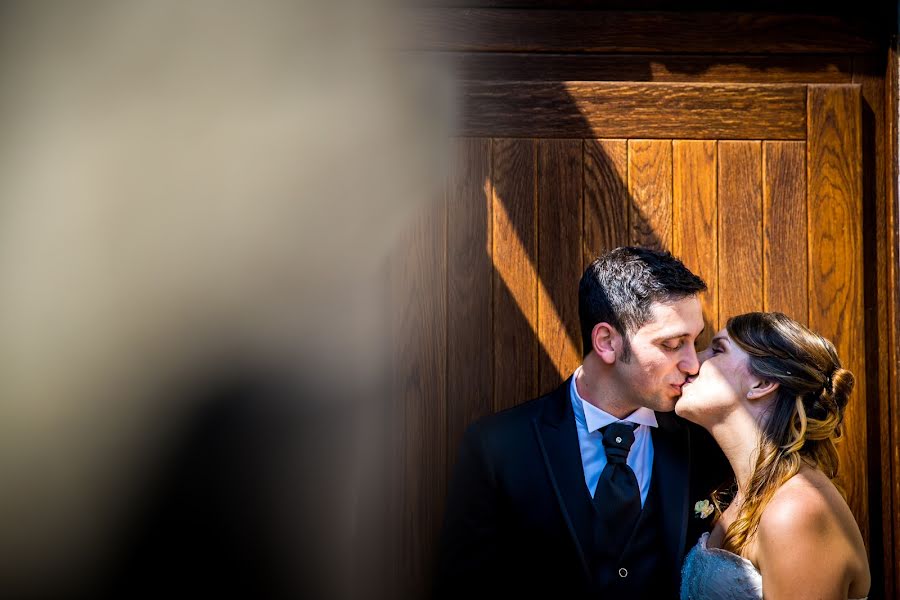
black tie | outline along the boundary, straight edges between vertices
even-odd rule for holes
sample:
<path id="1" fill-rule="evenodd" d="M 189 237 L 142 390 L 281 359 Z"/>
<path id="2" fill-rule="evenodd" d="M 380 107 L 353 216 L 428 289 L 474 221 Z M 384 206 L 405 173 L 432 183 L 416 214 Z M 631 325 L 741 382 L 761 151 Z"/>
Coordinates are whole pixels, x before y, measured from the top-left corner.
<path id="1" fill-rule="evenodd" d="M 641 500 L 639 487 L 635 474 L 626 462 L 629 451 L 634 441 L 634 423 L 617 422 L 600 429 L 607 458 L 607 464 L 601 473 L 594 497 L 594 504 L 597 509 L 601 527 L 601 532 L 605 532 L 604 539 L 597 541 L 604 545 L 607 552 L 617 556 L 623 551 L 641 512 Z"/>

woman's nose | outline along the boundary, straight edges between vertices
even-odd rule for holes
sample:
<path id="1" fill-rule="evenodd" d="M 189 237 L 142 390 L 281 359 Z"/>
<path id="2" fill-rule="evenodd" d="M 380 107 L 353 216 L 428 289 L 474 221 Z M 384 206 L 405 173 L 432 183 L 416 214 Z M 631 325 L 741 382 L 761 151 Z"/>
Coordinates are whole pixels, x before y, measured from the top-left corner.
<path id="1" fill-rule="evenodd" d="M 711 348 L 707 348 L 701 352 L 697 354 L 699 362 L 702 365 L 711 355 Z"/>

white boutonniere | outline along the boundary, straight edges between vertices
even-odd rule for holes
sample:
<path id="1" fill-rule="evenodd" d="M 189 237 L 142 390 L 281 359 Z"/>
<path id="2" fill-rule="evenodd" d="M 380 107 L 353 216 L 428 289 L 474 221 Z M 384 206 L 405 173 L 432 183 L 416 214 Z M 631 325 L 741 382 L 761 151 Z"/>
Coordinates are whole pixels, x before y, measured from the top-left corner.
<path id="1" fill-rule="evenodd" d="M 694 508 L 695 516 L 699 518 L 704 519 L 710 516 L 714 511 L 714 505 L 707 500 L 702 500 L 695 503 Z"/>

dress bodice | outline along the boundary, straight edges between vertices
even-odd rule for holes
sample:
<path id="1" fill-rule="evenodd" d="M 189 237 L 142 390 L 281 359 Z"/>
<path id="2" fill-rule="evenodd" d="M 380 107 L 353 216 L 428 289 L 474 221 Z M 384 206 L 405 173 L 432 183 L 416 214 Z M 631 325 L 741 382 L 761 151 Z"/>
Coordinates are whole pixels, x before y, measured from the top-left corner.
<path id="1" fill-rule="evenodd" d="M 681 600 L 762 600 L 762 577 L 750 561 L 726 550 L 706 547 L 709 533 L 704 533 L 696 544 L 687 555 L 682 569 Z"/>
<path id="2" fill-rule="evenodd" d="M 683 565 L 680 598 L 684 600 L 762 600 L 762 577 L 751 561 L 724 549 L 707 547 L 709 533 L 704 533 L 688 554 Z"/>

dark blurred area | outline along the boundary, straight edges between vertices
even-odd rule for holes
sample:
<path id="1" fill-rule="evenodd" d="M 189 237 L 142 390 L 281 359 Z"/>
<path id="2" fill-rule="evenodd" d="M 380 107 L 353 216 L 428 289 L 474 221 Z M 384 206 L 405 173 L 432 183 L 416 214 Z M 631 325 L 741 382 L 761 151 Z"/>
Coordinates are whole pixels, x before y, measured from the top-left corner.
<path id="1" fill-rule="evenodd" d="M 438 190 L 451 104 L 447 79 L 421 56 L 396 51 L 403 35 L 392 4 L 371 1 L 295 2 L 89 0 L 79 3 L 7 1 L 0 4 L 0 392 L 0 598 L 287 597 L 383 597 L 389 461 L 385 441 L 395 433 L 388 406 L 387 255 L 412 214 Z"/>
<path id="2" fill-rule="evenodd" d="M 346 405 L 317 402 L 312 396 L 328 395 L 328 390 L 319 389 L 286 370 L 280 373 L 269 367 L 226 363 L 183 388 L 183 399 L 199 402 L 201 408 L 187 415 L 156 468 L 144 472 L 146 485 L 135 500 L 136 517 L 124 525 L 121 541 L 113 547 L 112 562 L 90 590 L 90 597 L 165 597 L 175 592 L 196 597 L 334 597 L 341 564 L 349 558 L 340 553 L 339 538 L 355 508 L 340 495 L 353 492 L 346 480 L 355 476 L 352 457 L 334 442 L 343 438 L 354 416 Z"/>

